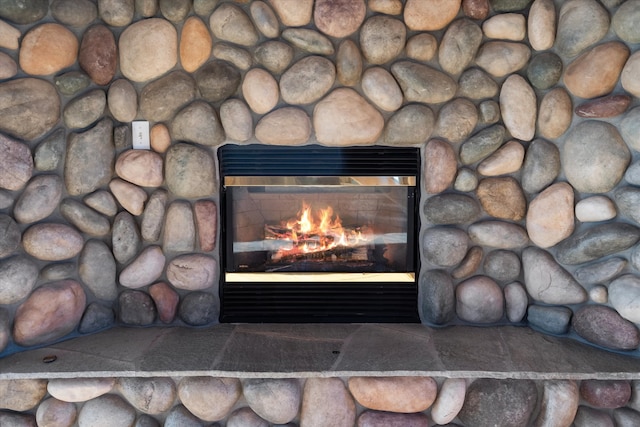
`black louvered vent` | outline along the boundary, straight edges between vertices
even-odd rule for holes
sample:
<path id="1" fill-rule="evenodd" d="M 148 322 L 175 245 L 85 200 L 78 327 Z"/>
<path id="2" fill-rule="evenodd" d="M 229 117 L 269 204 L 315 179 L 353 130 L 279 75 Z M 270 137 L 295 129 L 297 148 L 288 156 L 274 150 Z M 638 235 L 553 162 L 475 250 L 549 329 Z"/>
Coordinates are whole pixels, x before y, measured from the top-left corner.
<path id="1" fill-rule="evenodd" d="M 312 322 L 325 323 L 329 322 L 338 323 L 352 322 L 359 323 L 379 322 L 384 323 L 413 323 L 419 321 L 417 310 L 417 292 L 415 284 L 387 284 L 303 283 L 299 284 L 293 283 L 233 283 L 223 287 L 221 296 L 222 302 L 221 322 L 236 322 L 307 323 Z"/>
<path id="2" fill-rule="evenodd" d="M 308 282 L 302 283 L 280 282 L 252 283 L 240 282 L 224 283 L 224 272 L 221 276 L 220 294 L 221 300 L 220 322 L 265 322 L 284 323 L 335 322 L 342 323 L 349 322 L 364 323 L 368 322 L 407 323 L 419 322 L 417 283 L 360 283 Z M 226 145 L 218 149 L 218 155 L 221 177 L 237 176 L 411 176 L 420 177 L 420 157 L 418 148 L 374 147 L 354 147 L 342 148 L 313 145 L 296 147 L 255 145 Z M 222 248 L 230 248 L 226 233 L 234 218 L 227 219 L 226 190 L 221 188 Z M 417 193 L 416 189 L 412 236 L 412 241 L 418 230 Z M 226 254 L 222 254 L 223 264 Z"/>
<path id="3" fill-rule="evenodd" d="M 221 176 L 339 176 L 347 174 L 353 176 L 418 176 L 420 164 L 418 148 L 368 147 L 352 147 L 346 148 L 326 147 L 315 145 L 296 147 L 256 145 L 225 145 L 218 150 L 221 172 Z"/>

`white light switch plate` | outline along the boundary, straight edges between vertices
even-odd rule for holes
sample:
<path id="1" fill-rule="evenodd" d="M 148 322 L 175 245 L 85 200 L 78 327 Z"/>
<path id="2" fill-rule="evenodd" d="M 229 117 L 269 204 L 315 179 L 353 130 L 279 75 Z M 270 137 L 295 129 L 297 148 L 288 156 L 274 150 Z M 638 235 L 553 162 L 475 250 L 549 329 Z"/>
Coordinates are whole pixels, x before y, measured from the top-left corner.
<path id="1" fill-rule="evenodd" d="M 132 121 L 132 140 L 134 149 L 150 149 L 149 125 L 149 121 Z"/>

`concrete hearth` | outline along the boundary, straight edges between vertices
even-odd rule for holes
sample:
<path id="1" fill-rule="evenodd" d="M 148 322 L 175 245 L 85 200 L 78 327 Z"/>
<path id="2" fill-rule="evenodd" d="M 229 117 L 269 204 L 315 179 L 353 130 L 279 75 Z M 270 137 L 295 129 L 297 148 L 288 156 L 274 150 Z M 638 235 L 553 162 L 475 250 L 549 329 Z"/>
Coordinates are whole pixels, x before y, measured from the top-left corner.
<path id="1" fill-rule="evenodd" d="M 46 347 L 13 355 L 0 360 L 0 379 L 54 378 L 159 377 L 206 376 L 248 378 L 293 378 L 372 376 L 430 376 L 442 378 L 475 378 L 553 380 L 561 379 L 588 380 L 640 379 L 640 359 L 605 351 L 573 340 L 553 337 L 522 327 L 504 326 L 489 328 L 462 326 L 434 329 L 422 325 L 390 324 L 223 324 L 204 328 L 114 328 L 94 335 L 76 338 Z"/>

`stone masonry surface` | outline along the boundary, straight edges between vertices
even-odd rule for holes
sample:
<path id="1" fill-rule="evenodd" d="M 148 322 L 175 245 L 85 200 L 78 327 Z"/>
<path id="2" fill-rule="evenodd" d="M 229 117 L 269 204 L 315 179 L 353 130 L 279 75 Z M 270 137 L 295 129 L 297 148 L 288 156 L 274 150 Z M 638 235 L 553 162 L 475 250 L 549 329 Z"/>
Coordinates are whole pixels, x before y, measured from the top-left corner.
<path id="1" fill-rule="evenodd" d="M 217 147 L 227 143 L 417 146 L 423 159 L 420 236 L 419 312 L 424 325 L 519 325 L 638 357 L 640 344 L 640 55 L 640 0 L 95 0 L 1 0 L 0 11 L 0 355 L 4 355 L 117 326 L 207 326 L 217 323 L 219 262 Z M 637 383 L 623 380 L 545 381 L 411 377 L 379 379 L 370 377 L 250 380 L 205 377 L 141 379 L 3 380 L 0 384 L 0 425 L 203 425 L 221 421 L 229 426 L 283 424 L 348 426 L 457 424 L 465 426 L 514 425 L 640 425 Z M 150 121 L 151 150 L 132 150 L 131 121 Z"/>

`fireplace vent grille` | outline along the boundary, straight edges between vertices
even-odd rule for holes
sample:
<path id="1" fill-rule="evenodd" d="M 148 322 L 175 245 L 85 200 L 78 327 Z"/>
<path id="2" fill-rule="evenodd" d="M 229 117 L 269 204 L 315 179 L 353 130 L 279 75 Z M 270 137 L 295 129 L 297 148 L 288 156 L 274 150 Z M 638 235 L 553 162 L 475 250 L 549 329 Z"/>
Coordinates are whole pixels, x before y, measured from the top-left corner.
<path id="1" fill-rule="evenodd" d="M 302 287 L 294 283 L 244 283 L 226 287 L 223 294 L 224 304 L 221 318 L 221 322 L 262 322 L 267 321 L 276 323 L 335 322 L 358 322 L 411 323 L 418 321 L 416 302 L 416 284 L 380 284 L 376 286 L 359 284 L 331 283 L 307 284 Z"/>
<path id="2" fill-rule="evenodd" d="M 419 172 L 419 163 L 418 148 L 362 147 L 327 147 L 315 145 L 298 147 L 276 146 L 255 145 L 226 145 L 220 148 L 218 152 L 222 176 L 339 176 L 347 174 L 354 176 L 417 176 Z"/>
<path id="3" fill-rule="evenodd" d="M 419 265 L 415 242 L 419 228 L 418 200 L 421 165 L 419 148 L 374 146 L 362 147 L 328 147 L 313 145 L 295 147 L 281 146 L 227 144 L 218 149 L 221 184 L 221 214 L 222 246 L 221 260 L 224 267 L 220 285 L 221 310 L 220 322 L 278 322 L 282 323 L 371 322 L 404 323 L 419 322 L 417 285 L 415 277 Z M 264 195 L 262 188 L 246 187 L 247 200 L 233 194 L 243 194 L 245 184 L 224 184 L 234 177 L 255 177 L 260 182 L 270 182 L 272 177 L 386 177 L 404 183 L 403 178 L 413 178 L 406 191 L 406 210 L 409 216 L 406 234 L 406 268 L 415 275 L 413 281 L 352 281 L 348 279 L 333 282 L 321 275 L 314 281 L 279 281 L 272 277 L 256 282 L 248 280 L 227 280 L 227 273 L 236 272 L 236 256 L 245 255 L 240 251 L 236 255 L 233 236 L 236 218 L 233 210 L 234 200 L 241 201 L 237 204 L 247 216 L 241 224 L 248 229 L 260 222 L 261 214 L 253 210 L 253 194 L 260 200 L 292 189 L 270 189 Z M 378 193 L 379 188 L 373 189 L 360 190 Z M 309 188 L 311 194 L 321 190 Z M 242 237 L 253 244 L 253 238 Z M 293 191 L 301 191 L 297 183 Z"/>

